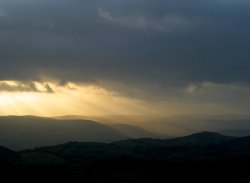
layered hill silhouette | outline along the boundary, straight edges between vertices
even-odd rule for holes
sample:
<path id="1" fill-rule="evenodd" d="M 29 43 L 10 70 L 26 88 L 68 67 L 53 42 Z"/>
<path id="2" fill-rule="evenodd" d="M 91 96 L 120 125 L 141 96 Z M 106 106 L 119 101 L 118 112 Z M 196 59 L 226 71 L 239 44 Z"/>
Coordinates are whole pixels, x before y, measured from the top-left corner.
<path id="1" fill-rule="evenodd" d="M 7 116 L 3 117 L 0 117 L 0 144 L 4 146 L 12 149 L 19 150 L 43 146 L 54 145 L 70 141 L 101 142 L 112 142 L 112 141 L 130 138 L 147 137 L 153 137 L 158 136 L 151 133 L 136 127 L 129 125 L 104 125 L 94 121 L 89 120 L 75 119 L 59 119 L 47 118 L 32 116 Z"/>
<path id="2" fill-rule="evenodd" d="M 110 125 L 104 125 L 94 121 L 74 119 L 55 119 L 30 116 L 11 116 L 7 117 L 0 117 L 0 170 L 2 177 L 24 179 L 31 178 L 31 181 L 38 180 L 72 181 L 81 180 L 84 182 L 113 182 L 117 183 L 138 182 L 201 182 L 205 183 L 218 182 L 243 183 L 250 182 L 250 177 L 247 170 L 250 163 L 250 136 L 238 137 L 212 132 L 202 132 L 183 137 L 162 139 L 156 135 L 140 128 L 134 126 L 114 124 Z M 141 137 L 151 137 L 149 138 L 139 138 Z"/>
<path id="3" fill-rule="evenodd" d="M 21 176 L 47 178 L 53 177 L 57 180 L 69 178 L 70 182 L 76 178 L 93 182 L 124 182 L 159 182 L 164 181 L 177 182 L 181 181 L 202 182 L 250 182 L 250 176 L 244 167 L 250 163 L 250 136 L 244 137 L 238 137 L 226 136 L 212 132 L 202 132 L 188 136 L 172 139 L 152 139 L 148 138 L 121 140 L 109 143 L 85 142 L 69 142 L 54 146 L 39 147 L 31 150 L 14 151 L 0 146 L 0 170 L 7 174 L 16 175 Z"/>
<path id="4" fill-rule="evenodd" d="M 99 160 L 112 160 L 126 157 L 127 158 L 143 159 L 168 160 L 209 160 L 225 159 L 250 157 L 250 137 L 243 137 L 239 138 L 221 135 L 217 133 L 209 132 L 203 132 L 188 136 L 174 139 L 161 140 L 159 139 L 135 139 L 119 141 L 111 143 L 91 143 L 71 142 L 55 146 L 37 148 L 37 149 L 20 153 L 23 156 L 31 153 L 34 159 L 40 159 L 35 157 L 37 152 L 38 158 L 42 154 L 52 155 L 58 159 L 62 159 L 67 162 L 79 164 Z M 52 158 L 50 163 L 56 163 L 55 159 Z"/>
<path id="5" fill-rule="evenodd" d="M 20 150 L 27 149 L 44 146 L 50 146 L 60 144 L 71 141 L 88 142 L 94 142 L 109 143 L 114 141 L 137 138 L 171 138 L 167 134 L 165 136 L 150 132 L 137 126 L 121 124 L 105 124 L 90 120 L 86 120 L 80 119 L 76 116 L 63 117 L 59 118 L 48 118 L 32 116 L 2 116 L 0 119 L 0 145 L 4 146 L 8 148 L 16 150 Z M 249 130 L 235 129 L 227 130 L 219 132 L 222 134 L 241 137 L 249 134 Z"/>
<path id="6" fill-rule="evenodd" d="M 3 147 L 0 147 L 0 153 L 1 159 L 10 160 L 18 164 L 44 165 L 59 164 L 79 164 L 99 160 L 126 158 L 146 159 L 167 160 L 201 160 L 212 159 L 216 160 L 229 158 L 250 157 L 250 136 L 237 138 L 237 137 L 226 136 L 212 132 L 202 132 L 188 136 L 172 139 L 160 140 L 162 139 L 133 139 L 118 141 L 110 143 L 84 142 L 70 142 L 54 146 L 51 146 L 36 148 L 32 150 L 13 151 Z M 20 160 L 18 163 L 16 159 Z"/>

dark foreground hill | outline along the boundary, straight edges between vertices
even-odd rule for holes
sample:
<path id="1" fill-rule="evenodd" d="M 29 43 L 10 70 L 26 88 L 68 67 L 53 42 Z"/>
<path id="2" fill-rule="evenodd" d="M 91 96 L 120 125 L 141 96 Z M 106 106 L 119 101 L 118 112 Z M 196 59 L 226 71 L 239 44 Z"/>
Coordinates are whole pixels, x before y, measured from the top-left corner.
<path id="1" fill-rule="evenodd" d="M 248 167 L 250 163 L 250 137 L 243 137 L 239 138 L 221 135 L 217 133 L 205 132 L 174 139 L 163 140 L 157 139 L 135 139 L 119 141 L 111 143 L 95 143 L 91 142 L 87 143 L 75 142 L 71 142 L 55 146 L 37 148 L 33 150 L 28 150 L 17 152 L 0 147 L 0 171 L 2 175 L 11 178 L 38 180 L 50 180 L 54 179 L 58 181 L 66 180 L 70 182 L 77 180 L 81 182 L 154 182 L 233 182 L 250 182 L 250 176 L 248 172 Z"/>

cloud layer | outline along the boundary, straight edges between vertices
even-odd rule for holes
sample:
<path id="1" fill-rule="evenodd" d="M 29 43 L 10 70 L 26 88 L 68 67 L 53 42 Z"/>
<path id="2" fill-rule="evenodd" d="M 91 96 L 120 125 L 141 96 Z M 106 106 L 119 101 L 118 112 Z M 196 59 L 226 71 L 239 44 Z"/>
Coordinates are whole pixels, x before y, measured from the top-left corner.
<path id="1" fill-rule="evenodd" d="M 109 22 L 115 24 L 113 25 L 123 26 L 129 28 L 139 29 L 147 31 L 153 30 L 157 31 L 166 32 L 171 32 L 189 28 L 192 20 L 185 19 L 184 17 L 180 17 L 175 15 L 166 15 L 157 19 L 155 19 L 143 14 L 135 14 L 127 16 L 121 17 L 117 17 L 113 15 L 108 11 L 103 10 L 99 8 L 99 13 L 100 17 Z"/>
<path id="2" fill-rule="evenodd" d="M 42 82 L 49 80 L 57 80 L 61 83 L 73 82 L 93 84 L 116 92 L 122 95 L 143 99 L 170 100 L 183 96 L 196 101 L 194 96 L 210 87 L 220 86 L 213 95 L 215 97 L 217 93 L 233 90 L 235 100 L 243 91 L 245 97 L 249 98 L 248 92 L 225 87 L 223 86 L 231 86 L 235 88 L 243 88 L 248 87 L 250 80 L 250 57 L 249 53 L 250 47 L 250 25 L 249 21 L 250 15 L 250 1 L 244 0 L 197 0 L 184 1 L 168 0 L 164 1 L 160 0 L 86 0 L 82 1 L 76 0 L 69 1 L 65 0 L 0 0 L 0 80 L 16 80 L 27 83 L 35 81 Z M 37 90 L 31 85 L 23 84 L 14 87 L 2 84 L 0 88 L 7 91 L 24 90 L 22 91 Z M 207 94 L 198 100 L 211 99 L 211 95 Z M 244 99 L 240 96 L 240 100 L 244 103 Z"/>
<path id="3" fill-rule="evenodd" d="M 172 0 L 164 1 L 141 1 L 110 0 L 76 1 L 57 0 L 47 1 L 31 1 L 1 0 L 0 37 L 1 72 L 0 79 L 26 79 L 43 77 L 47 75 L 64 80 L 92 81 L 102 78 L 110 80 L 130 81 L 135 79 L 141 82 L 156 80 L 160 83 L 182 81 L 186 82 L 195 81 L 230 82 L 234 81 L 249 82 L 249 45 L 250 39 L 249 32 L 250 28 L 249 21 L 250 14 L 248 10 L 250 6 L 249 1 L 209 1 L 205 0 L 197 1 L 177 1 Z"/>
<path id="4" fill-rule="evenodd" d="M 5 92 L 30 92 L 47 93 L 54 93 L 53 89 L 52 89 L 48 83 L 40 83 L 32 81 L 27 82 L 15 81 L 0 81 L 0 93 Z"/>

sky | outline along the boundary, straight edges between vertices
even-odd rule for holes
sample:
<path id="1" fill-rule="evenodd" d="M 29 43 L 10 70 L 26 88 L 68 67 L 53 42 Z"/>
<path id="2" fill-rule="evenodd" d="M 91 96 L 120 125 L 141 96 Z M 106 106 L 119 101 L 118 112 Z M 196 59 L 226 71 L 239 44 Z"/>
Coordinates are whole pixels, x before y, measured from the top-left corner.
<path id="1" fill-rule="evenodd" d="M 0 115 L 31 115 L 48 116 L 71 115 L 90 115 L 94 116 L 115 115 L 163 116 L 204 115 L 248 115 L 250 107 L 250 33 L 250 0 L 244 0 L 114 0 L 0 0 Z"/>

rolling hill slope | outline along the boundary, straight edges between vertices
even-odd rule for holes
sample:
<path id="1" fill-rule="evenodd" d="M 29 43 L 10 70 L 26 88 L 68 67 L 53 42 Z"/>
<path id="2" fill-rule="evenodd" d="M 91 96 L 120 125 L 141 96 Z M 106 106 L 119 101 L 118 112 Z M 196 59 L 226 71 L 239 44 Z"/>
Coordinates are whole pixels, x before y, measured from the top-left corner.
<path id="1" fill-rule="evenodd" d="M 87 120 L 58 120 L 49 118 L 45 118 L 32 116 L 8 116 L 4 117 L 0 117 L 0 144 L 6 147 L 17 150 L 37 147 L 44 146 L 55 145 L 66 142 L 73 141 L 105 142 L 111 142 L 115 140 L 128 138 L 129 137 L 120 132 L 106 125 L 100 124 L 96 122 Z"/>
<path id="2" fill-rule="evenodd" d="M 79 180 L 91 182 L 128 182 L 177 182 L 189 181 L 194 182 L 203 182 L 208 183 L 212 182 L 229 183 L 250 182 L 249 170 L 243 167 L 250 165 L 250 136 L 240 138 L 224 136 L 216 133 L 204 132 L 188 136 L 169 140 L 151 139 L 144 139 L 124 140 L 111 143 L 81 142 L 70 142 L 54 146 L 44 147 L 16 152 L 0 146 L 0 169 L 8 178 L 18 176 L 17 178 L 24 177 L 26 181 L 29 176 L 31 180 L 38 179 L 50 180 L 53 179 L 66 181 Z"/>

